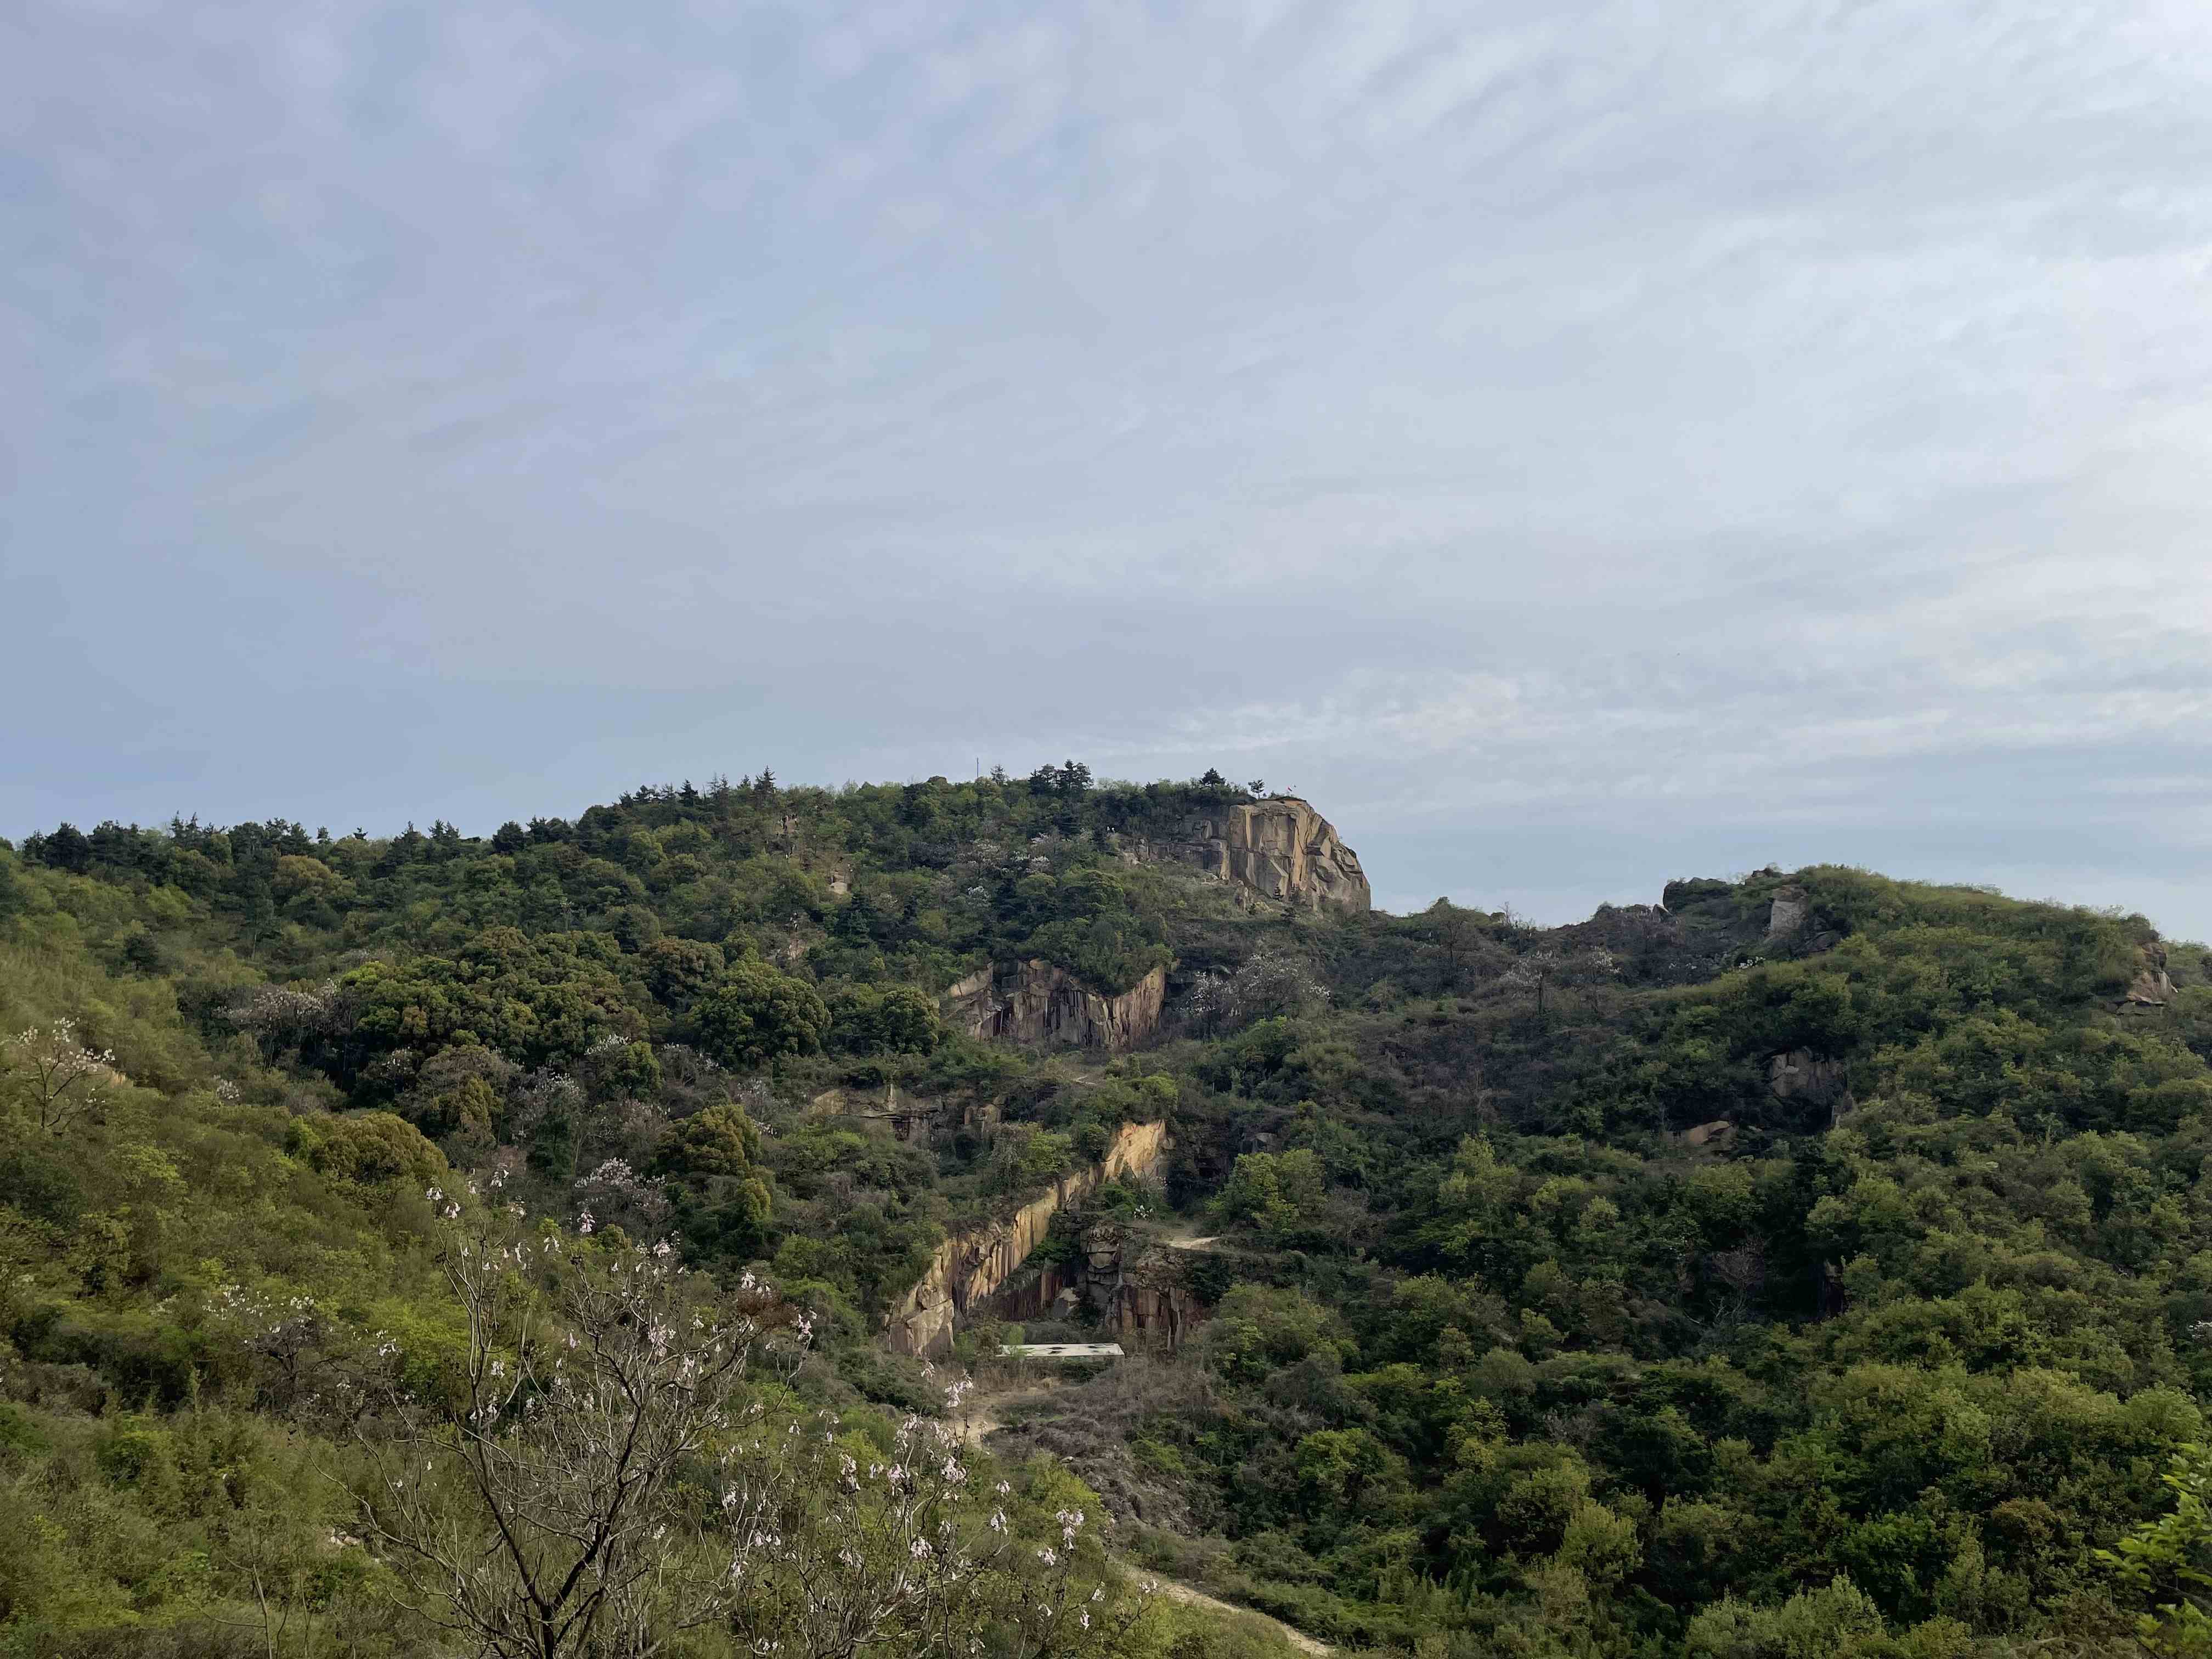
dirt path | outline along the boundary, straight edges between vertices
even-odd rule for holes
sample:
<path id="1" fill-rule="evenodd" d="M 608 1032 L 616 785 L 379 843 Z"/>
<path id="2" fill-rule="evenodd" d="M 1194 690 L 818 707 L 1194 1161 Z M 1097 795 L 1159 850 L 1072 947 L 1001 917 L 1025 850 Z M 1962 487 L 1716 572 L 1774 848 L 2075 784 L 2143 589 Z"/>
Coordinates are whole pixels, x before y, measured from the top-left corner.
<path id="1" fill-rule="evenodd" d="M 981 1449 L 988 1436 L 1006 1426 L 1005 1412 L 1048 1399 L 1051 1389 L 1031 1389 L 989 1396 L 978 1394 L 963 1408 L 958 1419 L 963 1438 L 970 1448 Z"/>
<path id="2" fill-rule="evenodd" d="M 1218 1243 L 1218 1236 L 1198 1236 L 1195 1231 L 1195 1224 L 1186 1220 L 1178 1222 L 1173 1231 L 1164 1236 L 1162 1241 L 1168 1248 L 1182 1250 L 1205 1251 Z"/>
<path id="3" fill-rule="evenodd" d="M 1220 1600 L 1186 1583 L 1122 1565 L 1122 1571 L 1133 1581 L 1154 1582 L 1161 1596 L 1179 1604 L 1200 1607 L 1216 1613 L 1255 1620 L 1268 1627 L 1298 1651 L 1313 1656 L 1327 1656 L 1335 1651 L 1329 1645 L 1261 1612 Z"/>
<path id="4" fill-rule="evenodd" d="M 1223 1601 L 1188 1583 L 1117 1561 L 1116 1565 L 1133 1582 L 1152 1581 L 1161 1596 L 1177 1604 L 1202 1607 L 1218 1613 L 1254 1620 L 1269 1628 L 1301 1653 L 1322 1656 L 1335 1651 L 1329 1645 L 1259 1611 Z M 959 1419 L 963 1437 L 970 1448 L 981 1449 L 988 1436 L 1006 1425 L 1002 1413 L 1048 1398 L 1051 1389 L 975 1398 Z"/>

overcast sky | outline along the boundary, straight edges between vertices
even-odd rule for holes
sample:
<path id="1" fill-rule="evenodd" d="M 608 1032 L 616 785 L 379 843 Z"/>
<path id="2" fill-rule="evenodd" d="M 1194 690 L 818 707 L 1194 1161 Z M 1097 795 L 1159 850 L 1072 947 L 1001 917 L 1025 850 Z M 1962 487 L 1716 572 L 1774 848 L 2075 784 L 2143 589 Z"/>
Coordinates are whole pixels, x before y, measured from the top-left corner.
<path id="1" fill-rule="evenodd" d="M 786 781 L 898 780 L 1074 757 L 1110 776 L 1256 775 L 1310 797 L 1362 853 L 1385 906 L 1453 897 L 1565 921 L 1686 875 L 1827 860 L 2147 911 L 2173 935 L 2212 936 L 2212 13 L 2203 0 L 1243 4 L 360 5 L 343 0 L 26 0 L 0 17 L 1 833 L 104 818 L 283 817 L 339 830 L 571 812 L 640 781 L 774 769 Z"/>

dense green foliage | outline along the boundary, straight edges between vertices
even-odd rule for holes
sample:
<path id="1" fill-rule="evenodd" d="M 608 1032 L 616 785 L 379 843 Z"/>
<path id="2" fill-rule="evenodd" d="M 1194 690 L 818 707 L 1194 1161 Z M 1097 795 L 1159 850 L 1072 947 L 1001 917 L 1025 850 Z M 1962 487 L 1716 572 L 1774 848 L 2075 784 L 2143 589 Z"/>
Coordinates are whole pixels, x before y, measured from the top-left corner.
<path id="1" fill-rule="evenodd" d="M 2212 1572 L 2201 1514 L 2212 1339 L 2212 998 L 2201 951 L 2162 943 L 2145 921 L 1828 868 L 1670 885 L 1666 902 L 1549 932 L 1445 903 L 1413 917 L 1285 915 L 1191 873 L 1125 861 L 1117 838 L 1158 835 L 1243 794 L 1222 784 L 1099 787 L 1072 763 L 1023 781 L 786 791 L 769 780 L 642 791 L 568 823 L 335 840 L 284 824 L 53 831 L 0 856 L 0 1024 L 15 1031 L 67 1017 L 113 1060 L 99 1111 L 63 1133 L 30 1133 L 23 1072 L 0 1168 L 6 1338 L 0 1498 L 35 1544 L 1 1567 L 0 1630 L 180 1629 L 245 1595 L 214 1469 L 266 1468 L 267 1490 L 317 1491 L 299 1470 L 344 1455 L 295 1409 L 317 1385 L 231 1330 L 222 1296 L 309 1297 L 332 1333 L 398 1332 L 428 1377 L 455 1340 L 421 1189 L 497 1176 L 533 1214 L 678 1241 L 694 1266 L 726 1278 L 763 1270 L 815 1310 L 820 1340 L 799 1387 L 862 1432 L 934 1391 L 874 1337 L 937 1243 L 1101 1155 L 1119 1123 L 1171 1116 L 1178 1141 L 1164 1195 L 1212 1244 L 1178 1253 L 1181 1284 L 1208 1317 L 1178 1355 L 1114 1368 L 1030 1411 L 1021 1436 L 1065 1455 L 1121 1515 L 1123 1547 L 1341 1643 L 1440 1655 L 1916 1656 L 2121 1650 L 2139 1636 L 2190 1652 L 2191 1572 Z M 1108 993 L 1170 968 L 1168 1028 L 1127 1058 L 1022 1054 L 949 1027 L 938 996 L 975 969 L 1041 957 Z M 404 1644 L 368 1553 L 298 1547 L 285 1559 L 361 1644 Z M 1168 1224 L 1157 1194 L 1110 1187 L 1092 1207 L 1141 1242 Z M 1079 1267 L 1084 1218 L 1066 1217 L 1039 1259 Z M 342 1507 L 285 1509 L 297 1538 L 344 1525 Z"/>
<path id="2" fill-rule="evenodd" d="M 793 1251 L 815 1273 L 778 1274 L 816 1328 L 802 1364 L 746 1385 L 775 1419 L 832 1424 L 827 1456 L 885 1457 L 907 1411 L 944 1412 L 943 1389 L 914 1365 L 878 1353 L 854 1301 L 939 1237 L 937 1165 L 873 1134 L 861 1139 L 912 1203 L 856 1188 L 833 1123 L 778 1112 L 765 1083 L 665 1038 L 687 1000 L 655 998 L 648 968 L 609 930 L 489 923 L 450 943 L 365 950 L 313 915 L 279 927 L 312 971 L 290 975 L 253 905 L 118 871 L 70 871 L 59 860 L 0 850 L 0 1651 L 28 1655 L 417 1655 L 441 1650 L 354 1494 L 371 1488 L 391 1427 L 368 1385 L 379 1376 L 422 1412 L 465 1397 L 469 1332 L 453 1293 L 453 1238 L 438 1208 L 473 1175 L 587 1232 L 618 1273 L 627 1239 L 666 1232 L 732 1281 L 779 1243 L 818 1245 L 839 1231 L 825 1216 L 876 1210 L 881 1248 Z M 1161 1605 L 1126 1629 L 1123 1586 L 1089 1542 L 1071 1556 L 1077 1602 L 1096 1588 L 1103 1654 L 1259 1659 L 1280 1649 L 1263 1631 Z M 1004 1468 L 1008 1573 L 963 1618 L 994 1643 L 1038 1625 L 1018 1568 L 1061 1534 L 1054 1510 L 1097 1502 L 1065 1473 L 1038 1464 Z M 742 1059 L 759 1066 L 819 1045 L 830 1007 L 807 975 L 781 973 L 730 939 L 728 957 L 704 951 L 705 997 L 767 988 L 756 1031 L 812 1027 L 813 1042 L 769 1039 Z M 880 986 L 857 1000 L 860 1066 L 914 1066 L 944 1043 L 933 1003 Z M 820 1482 L 784 1478 L 781 1536 L 829 1527 L 830 1549 L 884 1542 L 883 1482 L 836 1503 Z M 795 1652 L 802 1614 L 768 1576 L 737 1619 L 690 1632 L 672 1651 L 708 1656 L 773 1638 Z M 42 1120 L 39 1058 L 76 1063 L 64 1085 L 82 1112 Z M 685 1509 L 680 1485 L 671 1561 L 711 1536 L 712 1504 Z M 463 1526 L 469 1500 L 444 1455 L 437 1504 Z M 194 878 L 206 842 L 191 839 L 161 872 Z M 764 1139 L 746 1101 L 763 1102 L 791 1133 Z M 995 1471 L 983 1460 L 968 1477 L 988 1498 Z M 664 988 L 688 959 L 655 953 Z M 973 1052 L 957 1064 L 988 1076 L 1005 1071 Z"/>
<path id="3" fill-rule="evenodd" d="M 1551 936 L 1443 911 L 1308 942 L 1340 1012 L 1263 1019 L 1186 1060 L 1216 1090 L 1185 1139 L 1237 1256 L 1200 1344 L 1216 1391 L 1128 1424 L 1140 1460 L 1231 1548 L 1215 1575 L 1316 1628 L 1377 1640 L 1455 1628 L 1469 1653 L 1969 1651 L 1987 1642 L 2063 1634 L 2102 1650 L 2126 1626 L 2099 1551 L 2161 1505 L 2167 1461 L 2201 1432 L 2212 1373 L 2212 1074 L 2201 952 L 2162 947 L 2142 921 L 1818 869 L 1787 879 L 1813 919 L 1778 946 L 1761 935 L 1778 876 L 1674 893 L 1675 914 L 1613 912 Z M 2160 962 L 2182 982 L 2166 1004 L 2118 1012 L 2133 979 Z M 1522 965 L 1550 957 L 1547 1004 Z M 1698 1146 L 1681 1133 L 1720 1119 L 1728 1130 Z M 1164 1561 L 1205 1561 L 1162 1542 Z"/>

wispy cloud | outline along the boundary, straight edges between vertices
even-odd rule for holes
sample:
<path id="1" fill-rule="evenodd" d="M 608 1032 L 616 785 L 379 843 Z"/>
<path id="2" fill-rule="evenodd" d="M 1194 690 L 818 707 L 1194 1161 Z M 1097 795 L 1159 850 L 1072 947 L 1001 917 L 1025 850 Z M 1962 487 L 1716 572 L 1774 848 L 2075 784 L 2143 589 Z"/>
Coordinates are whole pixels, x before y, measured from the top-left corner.
<path id="1" fill-rule="evenodd" d="M 1837 856 L 1951 878 L 2006 869 L 2101 901 L 2139 890 L 2182 932 L 2212 933 L 2209 685 L 2212 502 L 2212 12 L 2150 0 L 2084 9 L 1774 0 L 1695 17 L 1623 3 L 1128 6 L 952 3 L 684 9 L 255 3 L 221 8 L 33 3 L 0 38 L 0 162 L 12 207 L 0 289 L 0 474 L 9 483 L 1 685 L 22 728 L 0 774 L 0 828 L 182 809 L 374 822 L 573 807 L 635 777 L 775 764 L 785 776 L 905 775 L 1076 752 L 1127 774 L 1246 764 L 1319 798 L 1400 898 L 1446 890 L 1567 908 L 1742 858 Z"/>

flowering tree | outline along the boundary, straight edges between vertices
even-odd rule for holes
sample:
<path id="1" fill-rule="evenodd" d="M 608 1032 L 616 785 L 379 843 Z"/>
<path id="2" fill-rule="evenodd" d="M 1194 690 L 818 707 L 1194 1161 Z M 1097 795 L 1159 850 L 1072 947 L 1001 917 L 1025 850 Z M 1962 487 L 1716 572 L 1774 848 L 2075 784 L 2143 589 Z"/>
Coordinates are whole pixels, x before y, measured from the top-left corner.
<path id="1" fill-rule="evenodd" d="M 1023 1553 L 1012 1541 L 1001 1484 L 990 1501 L 974 1492 L 953 1430 L 916 1418 L 899 1427 L 890 1456 L 860 1457 L 840 1441 L 830 1417 L 777 1423 L 751 1392 L 762 1371 L 788 1380 L 811 1338 L 810 1319 L 749 1273 L 727 1291 L 684 1271 L 666 1243 L 647 1249 L 600 1237 L 587 1216 L 574 1234 L 465 1231 L 461 1201 L 433 1187 L 429 1200 L 453 1231 L 445 1269 L 466 1322 L 465 1354 L 447 1398 L 395 1389 L 382 1413 L 357 1425 L 378 1478 L 356 1492 L 366 1536 L 397 1567 L 410 1607 L 496 1659 L 653 1659 L 688 1633 L 721 1630 L 751 1652 L 805 1654 L 809 1659 L 978 1651 L 983 1641 L 1018 1659 L 1074 1653 L 1108 1633 L 1105 1590 L 1086 1602 L 1073 1571 L 1084 1516 L 1071 1508 L 1059 1516 L 1059 1543 Z"/>
<path id="2" fill-rule="evenodd" d="M 287 1049 L 296 1049 L 344 1017 L 334 985 L 327 983 L 310 991 L 266 984 L 257 988 L 224 1014 L 229 1022 L 254 1039 L 264 1058 L 272 1061 Z"/>
<path id="3" fill-rule="evenodd" d="M 810 1434 L 792 1425 L 780 1449 L 772 1439 L 757 1443 L 772 1460 L 754 1468 L 755 1490 L 775 1493 L 775 1549 L 762 1562 L 757 1595 L 740 1606 L 733 1626 L 751 1651 L 822 1659 L 852 1659 L 866 1654 L 963 1656 L 985 1651 L 1019 1659 L 1106 1651 L 1143 1613 L 1150 1584 L 1131 1603 L 1109 1601 L 1104 1584 L 1088 1581 L 1076 1570 L 1085 1517 L 1080 1508 L 1059 1507 L 1041 1541 L 1007 1514 L 1016 1498 L 1006 1480 L 976 1491 L 957 1429 L 946 1423 L 909 1415 L 896 1431 L 889 1456 L 857 1456 L 825 1428 Z M 957 1410 L 969 1384 L 948 1389 L 948 1405 Z"/>
<path id="4" fill-rule="evenodd" d="M 1595 977 L 1617 972 L 1618 963 L 1611 952 L 1601 948 L 1591 950 L 1577 957 L 1566 957 L 1549 946 L 1529 951 L 1502 975 L 1504 982 L 1516 988 L 1533 991 L 1536 1015 L 1540 1022 L 1545 1016 L 1545 995 L 1547 986 L 1574 975 Z"/>
<path id="5" fill-rule="evenodd" d="M 27 1077 L 29 1097 L 40 1131 L 58 1135 L 88 1114 L 95 1113 L 106 1100 L 114 1057 L 112 1050 L 94 1051 L 77 1042 L 74 1021 L 61 1018 L 46 1026 L 28 1029 L 6 1041 L 15 1069 Z"/>
<path id="6" fill-rule="evenodd" d="M 636 1219 L 649 1230 L 665 1218 L 670 1206 L 659 1187 L 641 1176 L 626 1159 L 608 1158 L 574 1183 L 574 1188 L 588 1205 L 618 1219 Z"/>
<path id="7" fill-rule="evenodd" d="M 1328 1000 L 1328 992 L 1316 974 L 1312 963 L 1300 952 L 1279 945 L 1264 945 L 1232 973 L 1210 972 L 1200 975 L 1188 1000 L 1188 1017 L 1200 1030 L 1233 1030 L 1260 1018 L 1302 1014 Z"/>
<path id="8" fill-rule="evenodd" d="M 357 1493 L 368 1533 L 392 1555 L 416 1612 L 502 1659 L 550 1659 L 602 1651 L 647 1659 L 686 1630 L 726 1620 L 743 1583 L 750 1554 L 765 1540 L 758 1504 L 732 1491 L 724 1506 L 723 1548 L 710 1560 L 698 1547 L 679 1477 L 713 1460 L 714 1443 L 732 1428 L 735 1395 L 755 1364 L 793 1358 L 806 1340 L 805 1319 L 752 1281 L 716 1305 L 688 1281 L 668 1246 L 604 1249 L 550 1230 L 538 1237 L 455 1237 L 445 1268 L 468 1326 L 465 1370 L 453 1399 L 429 1403 L 404 1392 L 392 1401 L 393 1419 L 362 1437 L 380 1467 L 380 1484 Z M 434 1187 L 429 1196 L 447 1221 L 458 1221 L 462 1206 Z"/>
<path id="9" fill-rule="evenodd" d="M 214 1327 L 228 1333 L 244 1352 L 257 1362 L 265 1400 L 282 1412 L 315 1410 L 329 1404 L 321 1390 L 331 1386 L 343 1394 L 357 1392 L 341 1373 L 338 1333 L 313 1296 L 303 1293 L 279 1294 L 226 1284 L 214 1296 L 209 1311 Z"/>

